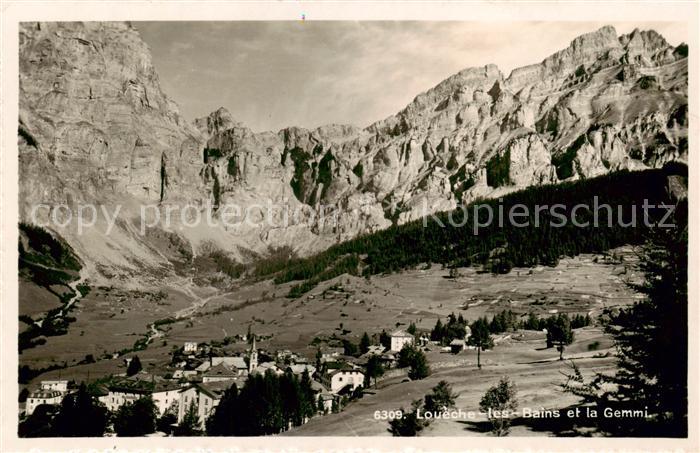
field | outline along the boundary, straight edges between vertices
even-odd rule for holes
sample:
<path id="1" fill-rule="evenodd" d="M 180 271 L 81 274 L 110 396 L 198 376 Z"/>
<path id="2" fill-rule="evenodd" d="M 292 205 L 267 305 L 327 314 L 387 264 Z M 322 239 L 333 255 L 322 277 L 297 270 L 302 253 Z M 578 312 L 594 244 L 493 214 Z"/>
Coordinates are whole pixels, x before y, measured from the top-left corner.
<path id="1" fill-rule="evenodd" d="M 538 412 L 547 409 L 562 409 L 576 402 L 577 398 L 563 392 L 560 386 L 567 380 L 562 374 L 571 372 L 568 359 L 573 359 L 584 375 L 589 376 L 594 372 L 604 372 L 614 369 L 614 357 L 609 355 L 611 342 L 607 337 L 602 335 L 599 328 L 576 329 L 576 340 L 565 352 L 566 361 L 559 361 L 557 352 L 553 349 L 544 349 L 545 339 L 542 333 L 520 331 L 499 342 L 493 350 L 482 352 L 481 360 L 483 368 L 479 370 L 476 365 L 476 351 L 468 350 L 456 355 L 434 351 L 428 354 L 433 374 L 423 380 L 406 382 L 405 373 L 380 382 L 376 391 L 349 405 L 342 412 L 315 419 L 305 425 L 284 434 L 295 436 L 331 436 L 340 434 L 352 436 L 389 436 L 388 421 L 375 420 L 375 411 L 389 411 L 409 408 L 412 400 L 423 398 L 441 380 L 447 381 L 459 395 L 456 401 L 456 408 L 475 413 L 475 419 L 458 419 L 435 420 L 421 435 L 430 436 L 469 436 L 486 434 L 488 424 L 485 414 L 478 414 L 480 399 L 488 388 L 497 383 L 502 376 L 508 376 L 516 384 L 520 412 L 524 407 Z M 566 423 L 539 422 L 534 419 L 516 420 L 510 434 L 515 436 L 567 434 Z M 596 351 L 588 351 L 588 346 L 597 341 L 599 345 Z"/>
<path id="2" fill-rule="evenodd" d="M 323 283 L 302 297 L 291 299 L 285 297 L 292 283 L 276 286 L 269 280 L 222 288 L 194 286 L 191 279 L 172 280 L 162 287 L 137 292 L 105 287 L 93 288 L 71 314 L 77 318 L 65 336 L 49 337 L 47 344 L 23 351 L 19 362 L 36 369 L 65 362 L 69 367 L 44 373 L 35 380 L 58 376 L 78 381 L 125 372 L 123 358 L 138 340 L 150 339 L 147 349 L 136 351 L 148 372 L 167 373 L 171 349 L 187 341 L 205 342 L 246 334 L 249 328 L 260 338 L 259 347 L 269 351 L 288 349 L 305 355 L 312 360 L 316 352 L 313 339 L 347 338 L 357 342 L 364 332 L 374 335 L 413 323 L 420 329 L 430 330 L 438 319 L 455 312 L 471 320 L 509 308 L 521 317 L 533 312 L 543 317 L 560 312 L 587 314 L 594 318 L 605 308 L 632 304 L 638 297 L 626 283 L 639 280 L 635 256 L 631 248 L 616 249 L 613 260 L 610 255 L 586 255 L 562 259 L 556 267 L 517 268 L 504 275 L 485 274 L 474 268 L 460 268 L 456 277 L 451 279 L 449 270 L 435 264 L 399 273 L 365 278 L 344 275 Z M 575 401 L 558 389 L 570 364 L 559 361 L 555 349 L 545 349 L 544 333 L 520 330 L 499 338 L 495 348 L 482 354 L 483 371 L 476 370 L 476 351 L 467 350 L 457 355 L 442 353 L 435 348 L 427 354 L 434 374 L 422 381 L 406 382 L 400 372 L 379 382 L 379 391 L 349 405 L 342 413 L 315 420 L 287 434 L 318 435 L 342 432 L 348 435 L 387 435 L 387 422 L 373 420 L 374 411 L 397 409 L 426 394 L 439 380 L 446 379 L 460 395 L 456 406 L 475 411 L 482 393 L 504 375 L 510 376 L 519 388 L 520 407 L 540 408 L 563 407 Z M 566 358 L 573 358 L 585 373 L 612 369 L 611 342 L 597 326 L 577 330 L 575 343 L 566 349 Z M 429 426 L 427 435 L 475 434 L 484 429 L 483 420 L 442 420 Z M 537 434 L 534 427 L 520 423 L 512 428 L 515 435 Z M 157 330 L 150 326 L 153 322 L 176 316 L 178 321 L 161 325 Z M 231 343 L 227 348 L 235 352 L 246 348 L 245 342 Z M 80 363 L 88 353 L 93 355 L 97 363 Z"/>

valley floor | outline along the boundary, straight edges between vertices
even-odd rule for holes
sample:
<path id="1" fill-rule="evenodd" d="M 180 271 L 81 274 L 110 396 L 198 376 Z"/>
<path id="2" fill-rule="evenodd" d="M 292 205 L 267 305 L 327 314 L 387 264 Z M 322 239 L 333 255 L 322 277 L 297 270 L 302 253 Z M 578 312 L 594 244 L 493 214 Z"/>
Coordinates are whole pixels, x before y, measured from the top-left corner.
<path id="1" fill-rule="evenodd" d="M 437 265 L 367 279 L 345 275 L 324 283 L 298 299 L 285 298 L 291 284 L 275 285 L 267 281 L 226 288 L 198 287 L 185 277 L 158 288 L 136 292 L 98 286 L 78 302 L 71 315 L 77 318 L 66 335 L 49 338 L 47 343 L 25 351 L 19 356 L 20 364 L 36 369 L 65 362 L 67 367 L 41 374 L 34 381 L 53 378 L 88 380 L 125 372 L 123 357 L 140 340 L 149 342 L 146 349 L 137 351 L 146 372 L 166 374 L 172 349 L 186 341 L 205 342 L 253 332 L 261 339 L 259 348 L 270 351 L 288 349 L 313 359 L 317 350 L 312 341 L 341 335 L 356 342 L 365 331 L 371 335 L 415 323 L 419 329 L 431 329 L 438 318 L 461 313 L 468 321 L 509 308 L 521 316 L 533 312 L 543 317 L 555 313 L 588 313 L 594 318 L 606 308 L 631 304 L 639 298 L 626 283 L 639 280 L 634 253 L 629 247 L 616 250 L 617 260 L 601 255 L 586 255 L 562 259 L 556 267 L 517 268 L 505 275 L 494 275 L 471 268 L 461 269 L 458 278 L 449 278 L 449 271 Z M 460 395 L 456 407 L 476 411 L 480 396 L 503 375 L 510 376 L 519 388 L 520 408 L 562 408 L 576 401 L 558 388 L 566 380 L 561 373 L 570 369 L 567 361 L 559 362 L 555 349 L 545 349 L 544 333 L 520 330 L 500 339 L 495 348 L 482 354 L 483 371 L 476 370 L 476 352 L 468 350 L 456 355 L 431 350 L 427 355 L 434 374 L 422 381 L 404 382 L 401 374 L 379 381 L 379 391 L 351 404 L 341 413 L 315 419 L 287 435 L 388 435 L 386 421 L 374 421 L 374 411 L 396 409 L 424 396 L 439 380 L 446 379 Z M 610 341 L 597 326 L 576 330 L 576 342 L 566 349 L 566 358 L 574 358 L 585 374 L 614 368 Z M 473 421 L 445 420 L 432 423 L 424 435 L 472 435 L 482 431 L 485 418 Z M 532 427 L 517 423 L 513 428 L 514 435 L 544 435 Z M 154 326 L 154 322 L 179 315 L 177 321 Z M 97 362 L 79 364 L 90 353 Z M 247 345 L 232 343 L 229 348 L 243 350 Z"/>

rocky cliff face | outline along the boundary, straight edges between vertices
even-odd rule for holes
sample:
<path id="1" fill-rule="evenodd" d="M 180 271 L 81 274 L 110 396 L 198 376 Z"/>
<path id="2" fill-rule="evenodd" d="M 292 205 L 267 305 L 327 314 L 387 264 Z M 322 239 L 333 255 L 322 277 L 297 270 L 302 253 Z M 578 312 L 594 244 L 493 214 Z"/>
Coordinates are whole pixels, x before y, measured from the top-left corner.
<path id="1" fill-rule="evenodd" d="M 75 209 L 71 214 L 75 219 L 78 203 L 93 203 L 107 206 L 112 214 L 118 205 L 126 204 L 119 217 L 127 220 L 135 216 L 140 204 L 158 203 L 170 196 L 200 199 L 204 184 L 200 176 L 202 137 L 198 131 L 180 116 L 176 105 L 162 91 L 147 48 L 135 29 L 124 23 L 24 23 L 20 29 L 19 45 L 20 81 L 19 129 L 20 213 L 25 220 L 30 217 L 32 207 L 44 203 L 54 206 L 64 204 Z M 107 236 L 105 223 L 101 217 L 96 226 L 79 235 L 74 222 L 58 230 L 75 248 L 92 270 L 97 264 L 107 269 L 134 270 L 142 266 L 156 266 L 164 262 L 163 258 L 131 231 L 133 226 L 121 221 Z M 67 220 L 68 212 L 62 207 L 56 214 L 60 222 Z M 52 213 L 42 209 L 37 211 L 40 220 L 45 221 Z"/>
<path id="2" fill-rule="evenodd" d="M 58 187 L 50 185 L 45 189 L 53 201 L 79 200 L 93 195 L 100 198 L 108 191 L 127 193 L 145 201 L 159 201 L 170 191 L 179 192 L 178 185 L 200 185 L 197 167 L 202 139 L 194 128 L 181 118 L 176 106 L 160 89 L 158 77 L 150 60 L 148 49 L 134 28 L 122 23 L 53 23 L 49 24 L 26 24 L 20 30 L 20 118 L 21 156 L 22 164 L 45 158 L 64 183 Z M 181 173 L 163 182 L 160 169 L 165 165 Z M 43 184 L 41 178 L 31 178 L 29 173 L 23 189 Z"/>
<path id="3" fill-rule="evenodd" d="M 269 247 L 290 246 L 302 254 L 320 250 L 335 242 L 484 197 L 496 196 L 527 186 L 595 176 L 610 171 L 660 166 L 668 160 L 687 158 L 687 46 L 672 47 L 655 31 L 638 31 L 619 37 L 611 26 L 574 39 L 570 46 L 539 63 L 504 74 L 494 65 L 462 70 L 421 95 L 397 114 L 362 129 L 344 125 L 331 125 L 312 130 L 291 127 L 278 132 L 254 133 L 221 108 L 191 125 L 181 118 L 174 103 L 162 92 L 146 46 L 129 24 L 96 23 L 72 24 L 24 24 L 20 37 L 20 151 L 21 203 L 26 217 L 33 202 L 74 203 L 84 200 L 127 204 L 127 212 L 134 216 L 137 204 L 154 203 L 163 211 L 169 203 L 213 204 L 215 219 L 224 215 L 223 206 L 234 203 L 238 208 L 235 224 L 172 229 L 190 243 L 195 254 L 200 243 L 209 241 L 241 258 L 246 249 L 263 254 Z M 110 236 L 62 233 L 84 257 L 125 276 L 144 266 L 168 266 L 168 260 L 147 237 L 135 235 L 133 223 L 123 222 Z M 259 225 L 261 207 L 272 206 L 272 220 Z M 320 209 L 335 210 L 337 216 L 319 216 Z"/>

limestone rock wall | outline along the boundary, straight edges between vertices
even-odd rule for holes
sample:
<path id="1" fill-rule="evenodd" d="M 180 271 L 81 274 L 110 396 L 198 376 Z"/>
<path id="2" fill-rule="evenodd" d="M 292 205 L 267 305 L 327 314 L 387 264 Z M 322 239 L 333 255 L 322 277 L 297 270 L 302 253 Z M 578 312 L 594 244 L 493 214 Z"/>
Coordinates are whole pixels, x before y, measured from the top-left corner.
<path id="1" fill-rule="evenodd" d="M 290 127 L 277 132 L 253 132 L 222 107 L 190 124 L 181 117 L 174 102 L 163 93 L 147 47 L 133 26 L 122 23 L 25 23 L 20 30 L 20 116 L 19 120 L 20 198 L 24 218 L 34 202 L 75 203 L 86 200 L 127 203 L 135 209 L 140 204 L 192 203 L 197 206 L 235 204 L 244 211 L 237 226 L 174 230 L 190 243 L 195 254 L 200 244 L 210 242 L 240 258 L 286 244 L 301 254 L 313 253 L 343 239 L 415 219 L 483 197 L 496 196 L 528 186 L 594 176 L 615 170 L 657 167 L 672 159 L 687 160 L 687 47 L 673 48 L 655 31 L 637 31 L 621 37 L 609 26 L 574 39 L 569 46 L 536 64 L 516 69 L 506 76 L 495 65 L 465 69 L 418 96 L 400 112 L 363 129 L 347 125 L 328 125 L 312 130 Z M 68 241 L 88 257 L 125 276 L 144 266 L 169 266 L 151 242 L 135 235 L 129 222 L 118 227 L 120 236 L 86 239 L 65 232 Z M 284 207 L 295 216 L 285 221 L 283 212 L 274 212 L 272 222 L 253 226 L 243 221 L 257 206 Z M 331 210 L 334 216 L 319 217 L 320 209 Z"/>

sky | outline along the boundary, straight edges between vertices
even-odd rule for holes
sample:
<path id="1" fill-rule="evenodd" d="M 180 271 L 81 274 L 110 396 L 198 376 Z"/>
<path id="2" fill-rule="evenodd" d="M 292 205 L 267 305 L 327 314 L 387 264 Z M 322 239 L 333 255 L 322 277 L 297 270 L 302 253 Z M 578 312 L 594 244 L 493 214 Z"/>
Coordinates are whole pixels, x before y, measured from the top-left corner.
<path id="1" fill-rule="evenodd" d="M 507 75 L 512 69 L 541 61 L 549 55 L 568 46 L 574 37 L 612 24 L 620 35 L 635 29 L 655 29 L 673 45 L 688 41 L 685 24 L 669 22 L 606 23 L 600 22 L 400 22 L 300 21 L 169 22 L 138 22 L 134 24 L 149 47 L 164 91 L 177 102 L 183 115 L 189 120 L 206 115 L 222 106 L 228 109 L 234 118 L 257 132 L 269 130 L 276 131 L 289 126 L 312 128 L 331 123 L 350 124 L 363 127 L 394 114 L 407 105 L 417 95 L 464 68 L 495 64 Z"/>

